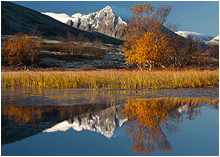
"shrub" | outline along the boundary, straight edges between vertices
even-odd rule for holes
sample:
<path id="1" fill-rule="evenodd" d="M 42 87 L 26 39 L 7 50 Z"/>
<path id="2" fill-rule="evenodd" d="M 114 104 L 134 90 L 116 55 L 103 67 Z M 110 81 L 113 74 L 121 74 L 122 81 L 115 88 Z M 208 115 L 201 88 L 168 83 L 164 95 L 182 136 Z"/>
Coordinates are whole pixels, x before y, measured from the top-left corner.
<path id="1" fill-rule="evenodd" d="M 26 68 L 31 67 L 29 66 L 34 66 L 40 61 L 39 59 L 41 43 L 40 39 L 36 38 L 37 39 L 32 39 L 26 35 L 24 34 L 19 33 L 10 38 L 8 37 L 6 41 L 2 42 L 1 53 L 2 65 L 10 66 L 14 65 L 15 66 L 23 66 Z"/>
<path id="2" fill-rule="evenodd" d="M 69 33 L 67 33 L 67 39 L 62 37 L 63 36 L 58 37 L 58 39 L 59 43 L 55 44 L 48 43 L 48 44 L 43 45 L 43 49 L 49 51 L 61 52 L 64 60 L 68 60 L 72 58 L 70 57 L 78 56 L 92 58 L 101 58 L 109 51 L 102 49 L 103 43 L 97 38 L 93 41 L 93 45 L 91 46 L 89 46 L 87 42 L 87 44 L 85 43 L 89 40 L 82 34 L 79 34 L 76 41 L 76 37 L 73 36 Z"/>

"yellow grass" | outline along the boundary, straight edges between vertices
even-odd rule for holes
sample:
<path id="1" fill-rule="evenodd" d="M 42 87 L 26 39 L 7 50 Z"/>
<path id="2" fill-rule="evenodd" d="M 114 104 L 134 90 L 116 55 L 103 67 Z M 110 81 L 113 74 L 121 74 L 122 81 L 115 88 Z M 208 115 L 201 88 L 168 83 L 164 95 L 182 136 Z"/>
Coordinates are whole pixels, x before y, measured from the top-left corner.
<path id="1" fill-rule="evenodd" d="M 108 70 L 102 71 L 89 71 L 67 72 L 5 72 L 1 72 L 1 87 L 5 88 L 13 86 L 21 86 L 26 87 L 30 86 L 38 88 L 83 88 L 98 89 L 102 88 L 109 89 L 141 89 L 146 88 L 150 89 L 173 88 L 191 88 L 215 86 L 219 86 L 219 70 L 211 71 L 156 71 L 152 72 L 146 71 L 130 71 Z"/>

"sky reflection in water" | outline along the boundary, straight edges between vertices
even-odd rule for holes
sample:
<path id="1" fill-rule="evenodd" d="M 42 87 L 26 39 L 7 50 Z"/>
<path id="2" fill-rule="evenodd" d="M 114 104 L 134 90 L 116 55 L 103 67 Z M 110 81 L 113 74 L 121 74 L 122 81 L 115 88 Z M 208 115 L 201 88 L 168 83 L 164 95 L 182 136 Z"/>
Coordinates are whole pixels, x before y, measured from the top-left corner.
<path id="1" fill-rule="evenodd" d="M 12 156 L 21 155 L 56 155 L 63 156 L 67 155 L 74 156 L 81 156 L 100 155 L 104 156 L 117 155 L 156 155 L 160 156 L 171 155 L 190 155 L 219 155 L 219 118 L 218 99 L 180 98 L 155 98 L 153 99 L 135 99 L 126 101 L 120 104 L 107 104 L 103 105 L 99 104 L 89 105 L 67 106 L 14 106 L 2 105 L 2 140 L 1 155 L 8 155 Z"/>

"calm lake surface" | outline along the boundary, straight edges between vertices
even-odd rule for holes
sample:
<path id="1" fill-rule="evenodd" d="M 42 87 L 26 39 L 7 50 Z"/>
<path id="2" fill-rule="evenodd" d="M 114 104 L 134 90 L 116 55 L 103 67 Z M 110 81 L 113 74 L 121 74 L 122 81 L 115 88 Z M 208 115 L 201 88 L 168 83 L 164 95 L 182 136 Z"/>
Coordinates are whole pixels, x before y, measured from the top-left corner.
<path id="1" fill-rule="evenodd" d="M 45 89 L 23 88 L 6 88 L 1 90 L 1 156 L 88 156 L 108 156 L 115 155 L 119 156 L 124 155 L 128 156 L 139 155 L 174 156 L 219 156 L 219 89 L 215 88 L 152 90 L 100 90 L 96 91 L 84 89 L 72 90 L 74 89 Z"/>

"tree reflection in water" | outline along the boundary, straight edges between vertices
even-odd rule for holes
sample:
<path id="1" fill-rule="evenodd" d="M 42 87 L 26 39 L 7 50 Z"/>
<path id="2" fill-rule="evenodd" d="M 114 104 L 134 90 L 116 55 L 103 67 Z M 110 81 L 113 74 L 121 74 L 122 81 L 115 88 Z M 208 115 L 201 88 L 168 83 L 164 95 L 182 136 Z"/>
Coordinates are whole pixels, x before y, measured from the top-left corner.
<path id="1" fill-rule="evenodd" d="M 195 119 L 200 113 L 201 104 L 209 104 L 209 110 L 218 109 L 218 99 L 180 98 L 156 98 L 154 99 L 138 99 L 127 101 L 122 112 L 123 112 L 128 119 L 127 124 L 126 131 L 131 137 L 132 144 L 131 147 L 135 152 L 148 154 L 149 153 L 153 153 L 157 148 L 161 151 L 167 152 L 167 151 L 171 152 L 172 148 L 171 144 L 167 139 L 167 134 L 177 133 L 179 132 L 177 124 L 183 121 L 184 116 L 189 120 Z M 100 112 L 115 105 L 116 104 L 89 104 L 87 105 L 59 106 L 27 106 L 5 105 L 1 106 L 1 143 L 2 145 L 20 140 L 38 133 L 55 125 L 65 120 L 71 119 L 80 115 L 92 112 Z M 108 119 L 109 112 L 104 118 Z"/>
<path id="2" fill-rule="evenodd" d="M 167 139 L 165 132 L 169 134 L 180 132 L 176 124 L 177 124 L 183 121 L 183 115 L 186 114 L 186 119 L 191 120 L 196 119 L 194 118 L 200 114 L 200 110 L 201 104 L 208 103 L 210 107 L 208 109 L 214 109 L 218 108 L 218 99 L 214 99 L 184 98 L 157 98 L 155 99 L 136 100 L 127 102 L 123 111 L 122 112 L 128 117 L 127 126 L 125 130 L 131 137 L 131 141 L 132 143 L 131 148 L 137 153 L 146 153 L 144 154 L 153 153 L 157 148 L 161 151 L 168 152 L 166 151 L 172 152 L 172 148 L 171 144 Z"/>

